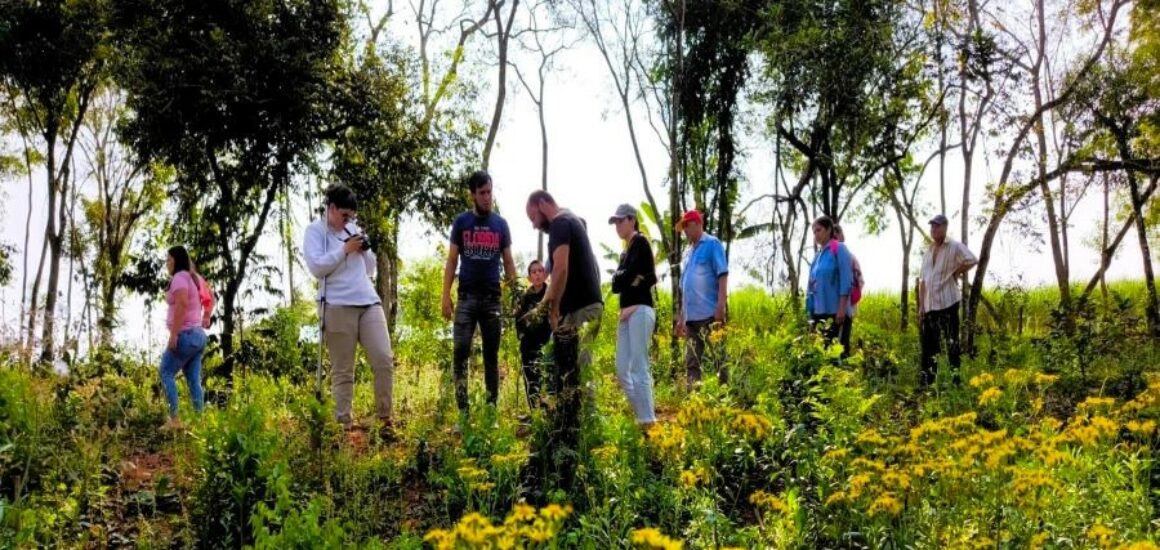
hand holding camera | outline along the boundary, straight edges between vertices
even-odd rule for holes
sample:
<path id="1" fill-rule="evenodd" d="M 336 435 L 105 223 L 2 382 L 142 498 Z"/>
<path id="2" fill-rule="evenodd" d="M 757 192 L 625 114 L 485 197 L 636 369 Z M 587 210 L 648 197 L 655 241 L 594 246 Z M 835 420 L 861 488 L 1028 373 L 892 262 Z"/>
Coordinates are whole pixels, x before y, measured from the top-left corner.
<path id="1" fill-rule="evenodd" d="M 372 246 L 371 240 L 364 233 L 352 234 L 347 229 L 348 238 L 344 240 L 344 253 L 348 255 L 357 252 L 371 250 Z"/>

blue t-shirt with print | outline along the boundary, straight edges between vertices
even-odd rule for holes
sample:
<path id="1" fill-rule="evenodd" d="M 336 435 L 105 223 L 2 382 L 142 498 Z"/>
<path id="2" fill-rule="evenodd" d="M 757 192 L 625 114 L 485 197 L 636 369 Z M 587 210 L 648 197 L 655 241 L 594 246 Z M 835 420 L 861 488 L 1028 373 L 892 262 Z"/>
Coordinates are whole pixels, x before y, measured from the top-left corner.
<path id="1" fill-rule="evenodd" d="M 510 230 L 506 221 L 497 213 L 490 213 L 482 216 L 472 210 L 458 216 L 452 224 L 450 242 L 458 247 L 460 256 L 459 269 L 459 284 L 461 289 L 481 289 L 498 287 L 501 279 L 502 252 L 511 246 Z"/>
<path id="2" fill-rule="evenodd" d="M 686 322 L 703 321 L 713 317 L 718 304 L 718 278 L 728 274 L 728 263 L 722 243 L 715 237 L 706 233 L 688 253 L 681 277 L 684 317 Z"/>

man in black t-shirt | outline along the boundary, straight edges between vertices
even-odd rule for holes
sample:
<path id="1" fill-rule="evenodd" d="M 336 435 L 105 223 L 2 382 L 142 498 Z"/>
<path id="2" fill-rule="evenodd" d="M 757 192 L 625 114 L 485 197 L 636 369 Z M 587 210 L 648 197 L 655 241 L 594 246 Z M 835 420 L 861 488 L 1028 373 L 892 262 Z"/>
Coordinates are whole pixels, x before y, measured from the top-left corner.
<path id="1" fill-rule="evenodd" d="M 548 245 L 551 269 L 551 284 L 544 299 L 531 315 L 547 315 L 553 331 L 554 351 L 554 366 L 551 390 L 558 398 L 555 414 L 554 428 L 543 452 L 536 454 L 547 456 L 550 450 L 556 457 L 556 470 L 561 477 L 559 486 L 566 490 L 571 485 L 575 471 L 574 452 L 555 452 L 562 448 L 574 450 L 578 447 L 580 432 L 581 391 L 580 387 L 581 371 L 590 361 L 590 352 L 580 353 L 580 336 L 585 324 L 594 323 L 596 329 L 603 313 L 603 301 L 600 286 L 600 273 L 583 220 L 572 213 L 559 207 L 549 192 L 534 191 L 528 198 L 526 212 L 534 227 L 550 236 Z M 537 464 L 542 471 L 548 464 Z"/>
<path id="2" fill-rule="evenodd" d="M 501 338 L 501 286 L 500 271 L 501 261 L 507 280 L 515 280 L 516 272 L 512 255 L 510 230 L 506 221 L 498 214 L 492 211 L 492 179 L 486 172 L 480 171 L 471 175 L 468 182 L 474 208 L 459 215 L 452 224 L 447 261 L 445 265 L 442 295 L 442 313 L 446 320 L 453 320 L 453 370 L 457 405 L 461 412 L 468 410 L 467 374 L 472 342 L 476 326 L 480 327 L 482 337 L 486 388 L 490 405 L 496 404 L 499 387 L 498 356 Z M 451 290 L 457 266 L 459 270 L 458 305 L 452 303 Z"/>

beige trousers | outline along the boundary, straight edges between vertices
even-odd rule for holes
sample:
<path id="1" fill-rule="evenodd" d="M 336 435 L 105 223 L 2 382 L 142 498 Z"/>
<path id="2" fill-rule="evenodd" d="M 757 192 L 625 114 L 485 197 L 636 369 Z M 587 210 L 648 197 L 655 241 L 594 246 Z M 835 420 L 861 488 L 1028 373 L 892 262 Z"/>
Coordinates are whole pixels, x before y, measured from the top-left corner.
<path id="1" fill-rule="evenodd" d="M 325 339 L 332 366 L 332 389 L 337 420 L 348 428 L 353 420 L 352 414 L 356 344 L 362 343 L 372 369 L 375 407 L 377 416 L 384 420 L 390 419 L 392 414 L 394 360 L 384 311 L 381 305 L 362 307 L 325 305 L 324 326 Z"/>

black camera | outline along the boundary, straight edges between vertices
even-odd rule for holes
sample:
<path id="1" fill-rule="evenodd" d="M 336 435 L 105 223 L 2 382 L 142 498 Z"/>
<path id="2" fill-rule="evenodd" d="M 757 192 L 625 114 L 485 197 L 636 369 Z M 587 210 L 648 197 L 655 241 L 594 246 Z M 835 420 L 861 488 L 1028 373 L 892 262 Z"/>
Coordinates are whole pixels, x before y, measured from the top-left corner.
<path id="1" fill-rule="evenodd" d="M 365 251 L 373 249 L 373 244 L 369 237 L 364 233 L 356 234 L 358 235 L 351 234 L 348 229 L 346 234 L 351 235 L 346 239 L 342 241 L 345 242 L 351 239 L 356 237 L 361 239 L 361 250 Z"/>

